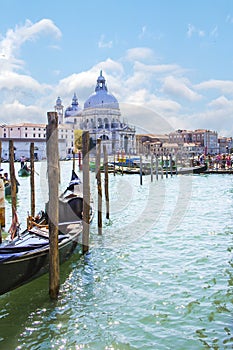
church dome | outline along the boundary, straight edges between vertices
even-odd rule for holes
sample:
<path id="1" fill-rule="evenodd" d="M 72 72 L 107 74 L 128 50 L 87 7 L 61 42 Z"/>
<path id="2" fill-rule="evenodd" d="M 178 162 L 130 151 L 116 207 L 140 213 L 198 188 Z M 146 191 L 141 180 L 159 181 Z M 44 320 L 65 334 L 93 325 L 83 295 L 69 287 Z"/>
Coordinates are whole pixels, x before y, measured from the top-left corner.
<path id="1" fill-rule="evenodd" d="M 84 110 L 90 108 L 104 108 L 115 109 L 119 109 L 119 104 L 117 100 L 113 95 L 108 93 L 107 87 L 105 82 L 105 78 L 102 75 L 102 70 L 97 80 L 97 84 L 95 90 L 95 92 L 88 98 L 84 104 Z"/>
<path id="2" fill-rule="evenodd" d="M 67 107 L 65 111 L 65 118 L 69 117 L 73 117 L 79 115 L 82 111 L 82 110 L 79 106 L 78 100 L 76 95 L 75 92 L 73 97 L 71 106 Z"/>

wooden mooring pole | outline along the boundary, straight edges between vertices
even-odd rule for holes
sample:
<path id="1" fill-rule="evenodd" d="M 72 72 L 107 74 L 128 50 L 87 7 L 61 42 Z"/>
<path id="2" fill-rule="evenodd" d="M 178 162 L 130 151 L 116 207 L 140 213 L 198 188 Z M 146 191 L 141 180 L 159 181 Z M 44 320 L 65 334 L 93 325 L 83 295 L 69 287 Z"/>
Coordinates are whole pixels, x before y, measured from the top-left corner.
<path id="1" fill-rule="evenodd" d="M 0 141 L 0 169 L 1 169 L 2 155 L 2 141 Z"/>
<path id="2" fill-rule="evenodd" d="M 101 139 L 98 138 L 97 140 L 96 157 L 96 177 L 97 181 L 98 199 L 98 234 L 101 235 L 102 233 L 102 193 L 101 174 L 100 166 L 101 150 Z"/>
<path id="3" fill-rule="evenodd" d="M 142 185 L 142 155 L 140 155 L 140 185 Z"/>
<path id="4" fill-rule="evenodd" d="M 79 170 L 82 170 L 82 160 L 81 157 L 82 159 L 82 154 L 80 150 L 78 153 L 78 162 Z"/>
<path id="5" fill-rule="evenodd" d="M 31 143 L 30 146 L 30 165 L 31 173 L 30 177 L 31 193 L 31 216 L 34 217 L 35 215 L 35 177 L 34 160 L 34 143 Z"/>
<path id="6" fill-rule="evenodd" d="M 59 214 L 58 209 L 58 201 L 59 167 L 58 144 L 58 118 L 56 112 L 48 112 L 47 115 L 48 120 L 48 124 L 46 127 L 46 139 L 47 161 L 48 178 L 49 194 L 48 213 L 49 233 L 50 249 L 49 254 L 49 261 L 50 265 L 49 272 L 49 294 L 51 299 L 57 299 L 59 291 L 60 278 L 59 273 L 60 273 L 59 264 L 58 236 L 58 218 Z"/>
<path id="7" fill-rule="evenodd" d="M 165 163 L 166 165 L 166 178 L 168 178 L 168 156 L 166 155 Z"/>
<path id="8" fill-rule="evenodd" d="M 159 174 L 158 168 L 159 164 L 158 163 L 158 155 L 156 155 L 156 180 L 158 180 L 158 172 Z"/>
<path id="9" fill-rule="evenodd" d="M 109 185 L 108 168 L 108 156 L 107 152 L 106 145 L 103 145 L 104 159 L 104 163 L 105 181 L 105 191 L 106 209 L 106 219 L 108 219 L 110 218 L 109 209 Z"/>
<path id="10" fill-rule="evenodd" d="M 2 227 L 5 227 L 5 188 L 3 179 L 0 179 L 0 231 Z M 0 233 L 0 244 L 2 240 L 1 233 L 1 231 Z"/>
<path id="11" fill-rule="evenodd" d="M 171 178 L 173 175 L 173 163 L 172 154 L 170 154 L 170 172 Z"/>
<path id="12" fill-rule="evenodd" d="M 116 175 L 115 162 L 115 149 L 114 152 L 114 171 L 113 169 L 114 177 Z"/>
<path id="13" fill-rule="evenodd" d="M 163 179 L 163 165 L 164 163 L 163 158 L 163 154 L 161 157 L 161 179 Z"/>
<path id="14" fill-rule="evenodd" d="M 9 143 L 9 152 L 10 168 L 10 172 L 11 190 L 11 194 L 12 212 L 12 218 L 13 218 L 17 208 L 16 199 L 16 181 L 14 163 L 14 145 L 12 140 L 10 140 Z"/>
<path id="15" fill-rule="evenodd" d="M 73 162 L 73 171 L 75 171 L 75 151 L 72 152 Z"/>
<path id="16" fill-rule="evenodd" d="M 2 227 L 5 227 L 5 192 L 4 181 L 2 178 L 0 181 L 0 243 L 2 243 Z M 0 140 L 0 167 L 1 169 L 2 153 L 2 143 Z"/>
<path id="17" fill-rule="evenodd" d="M 151 170 L 150 168 L 151 174 L 151 182 L 153 182 L 153 154 L 151 154 Z"/>
<path id="18" fill-rule="evenodd" d="M 87 131 L 83 131 L 82 136 L 82 148 L 83 170 L 83 226 L 82 247 L 82 251 L 84 255 L 89 249 L 89 243 L 90 221 L 90 185 L 89 164 L 89 132 Z"/>

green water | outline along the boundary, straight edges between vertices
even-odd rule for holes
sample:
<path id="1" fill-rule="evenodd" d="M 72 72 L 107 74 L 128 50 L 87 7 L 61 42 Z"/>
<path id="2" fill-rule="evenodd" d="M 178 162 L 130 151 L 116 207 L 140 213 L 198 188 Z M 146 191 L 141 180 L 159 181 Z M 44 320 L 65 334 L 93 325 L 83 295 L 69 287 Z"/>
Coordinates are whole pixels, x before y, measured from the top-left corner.
<path id="1" fill-rule="evenodd" d="M 48 275 L 0 297 L 0 349 L 74 349 L 113 350 L 143 349 L 147 350 L 178 349 L 233 349 L 233 343 L 233 202 L 233 177 L 228 175 L 211 175 L 177 176 L 151 181 L 150 176 L 143 177 L 142 187 L 138 175 L 111 176 L 109 176 L 110 188 L 110 222 L 104 220 L 103 236 L 98 236 L 97 231 L 96 215 L 91 228 L 91 244 L 89 254 L 84 257 L 77 252 L 61 269 L 61 286 L 58 302 L 50 302 L 48 295 Z M 27 212 L 30 208 L 30 179 L 20 179 L 20 188 L 18 196 L 18 213 L 23 222 Z M 37 211 L 40 209 L 47 197 L 47 190 L 44 186 L 46 179 L 46 166 L 36 162 Z M 70 178 L 72 162 L 62 162 L 61 167 L 62 189 Z M 95 175 L 91 173 L 91 187 L 93 196 L 96 197 Z M 10 223 L 10 202 L 7 202 L 6 211 Z"/>

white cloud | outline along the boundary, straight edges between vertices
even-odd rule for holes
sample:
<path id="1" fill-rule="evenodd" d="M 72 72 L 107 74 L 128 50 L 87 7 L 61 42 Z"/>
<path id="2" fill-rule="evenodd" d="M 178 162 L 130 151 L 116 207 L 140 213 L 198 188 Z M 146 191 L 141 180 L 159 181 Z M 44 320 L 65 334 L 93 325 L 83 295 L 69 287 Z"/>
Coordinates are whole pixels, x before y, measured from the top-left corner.
<path id="1" fill-rule="evenodd" d="M 205 81 L 201 83 L 195 85 L 195 88 L 199 90 L 205 90 L 216 89 L 220 91 L 224 94 L 228 94 L 232 95 L 233 93 L 233 81 L 227 80 L 218 80 L 210 79 L 212 80 Z"/>
<path id="2" fill-rule="evenodd" d="M 218 37 L 218 28 L 216 25 L 213 30 L 210 32 L 210 36 L 216 38 Z"/>
<path id="3" fill-rule="evenodd" d="M 47 96 L 51 93 L 53 87 L 46 84 L 42 84 L 32 77 L 27 74 L 19 74 L 17 70 L 22 69 L 24 64 L 24 60 L 19 60 L 17 56 L 19 55 L 21 46 L 27 41 L 36 40 L 40 34 L 53 35 L 58 39 L 61 35 L 60 31 L 50 19 L 44 19 L 34 24 L 27 20 L 23 26 L 16 26 L 15 29 L 9 29 L 4 37 L 1 38 L 0 43 L 0 86 L 1 112 L 1 118 L 8 122 L 14 122 L 17 120 L 29 121 L 38 119 L 39 122 L 46 110 L 43 106 L 43 98 L 46 101 Z"/>
<path id="4" fill-rule="evenodd" d="M 137 71 L 141 71 L 145 73 L 149 72 L 150 73 L 156 74 L 160 73 L 161 74 L 165 74 L 171 72 L 179 74 L 180 73 L 184 72 L 184 68 L 183 70 L 179 65 L 175 64 L 156 64 L 150 65 L 152 64 L 146 64 L 136 61 L 134 64 L 134 70 Z"/>
<path id="5" fill-rule="evenodd" d="M 142 39 L 145 35 L 147 31 L 147 29 L 145 25 L 141 28 L 141 32 L 139 34 L 139 39 Z"/>
<path id="6" fill-rule="evenodd" d="M 11 124 L 9 123 L 29 122 L 41 123 L 45 122 L 46 116 L 44 109 L 37 105 L 31 105 L 27 106 L 21 103 L 17 100 L 16 100 L 12 102 L 14 103 L 7 103 L 2 105 L 1 108 L 1 115 L 2 113 L 1 119 L 2 123 Z M 44 116 L 44 120 L 42 120 L 42 116 Z"/>
<path id="7" fill-rule="evenodd" d="M 195 27 L 193 25 L 189 24 L 188 26 L 187 35 L 189 37 L 191 37 L 195 31 Z"/>
<path id="8" fill-rule="evenodd" d="M 144 60 L 149 58 L 150 59 L 154 57 L 154 52 L 152 49 L 144 47 L 137 47 L 139 48 L 134 48 L 127 50 L 125 59 L 126 58 L 129 61 Z"/>
<path id="9" fill-rule="evenodd" d="M 7 60 L 7 64 L 4 65 L 4 69 L 14 69 L 19 68 L 23 65 L 23 61 L 16 59 L 15 57 L 18 53 L 19 50 L 23 43 L 27 41 L 34 40 L 38 37 L 39 34 L 53 34 L 57 38 L 61 38 L 61 32 L 54 24 L 50 19 L 42 19 L 42 20 L 34 24 L 27 20 L 23 26 L 16 26 L 15 30 L 11 29 L 8 30 L 5 37 L 0 42 L 0 59 L 3 58 Z"/>
<path id="10" fill-rule="evenodd" d="M 228 14 L 226 18 L 226 22 L 231 23 L 233 23 L 233 16 L 230 14 Z"/>
<path id="11" fill-rule="evenodd" d="M 184 98 L 187 100 L 192 101 L 196 101 L 201 100 L 202 96 L 198 94 L 189 87 L 188 85 L 190 85 L 187 79 L 178 79 L 172 76 L 167 76 L 164 80 L 162 90 L 164 93 L 172 95 L 173 97 Z"/>
<path id="12" fill-rule="evenodd" d="M 24 90 L 32 90 L 39 91 L 41 94 L 45 89 L 49 88 L 49 86 L 45 84 L 39 84 L 36 80 L 29 76 L 15 73 L 16 72 L 5 71 L 0 74 L 0 90 L 3 89 L 11 90 L 20 88 Z"/>
<path id="13" fill-rule="evenodd" d="M 233 101 L 228 100 L 225 96 L 221 96 L 217 98 L 218 99 L 213 100 L 208 103 L 208 106 L 215 109 L 225 109 L 225 110 L 229 108 L 232 109 L 233 107 Z"/>
<path id="14" fill-rule="evenodd" d="M 112 40 L 108 41 L 105 41 L 105 35 L 102 34 L 98 43 L 98 47 L 101 48 L 112 48 L 113 44 L 113 41 Z"/>
<path id="15" fill-rule="evenodd" d="M 188 26 L 187 35 L 190 39 L 194 34 L 196 34 L 198 35 L 196 36 L 203 37 L 205 36 L 205 32 L 201 29 L 196 28 L 194 25 L 190 24 Z"/>

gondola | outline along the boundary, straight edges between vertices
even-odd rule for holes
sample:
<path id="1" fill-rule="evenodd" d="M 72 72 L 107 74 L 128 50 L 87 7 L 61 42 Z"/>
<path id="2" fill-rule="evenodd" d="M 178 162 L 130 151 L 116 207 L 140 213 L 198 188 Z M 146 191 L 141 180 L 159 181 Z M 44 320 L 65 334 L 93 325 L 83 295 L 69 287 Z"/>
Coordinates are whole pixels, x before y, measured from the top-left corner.
<path id="1" fill-rule="evenodd" d="M 0 295 L 4 294 L 27 283 L 49 271 L 49 238 L 47 204 L 45 207 L 45 211 L 41 211 L 36 218 L 28 217 L 27 222 L 27 228 L 24 232 L 20 233 L 18 224 L 17 215 L 14 215 L 12 225 L 14 229 L 14 236 L 7 242 L 0 243 L 0 276 L 1 280 L 0 287 Z M 81 242 L 82 230 L 83 193 L 81 181 L 74 171 L 72 171 L 71 181 L 63 194 L 59 198 L 59 212 L 58 237 L 59 259 L 60 264 L 64 263 L 73 253 L 79 242 Z M 93 215 L 91 210 L 90 221 L 92 220 Z"/>
<path id="2" fill-rule="evenodd" d="M 27 165 L 26 164 L 24 165 L 20 168 L 18 172 L 18 176 L 22 177 L 26 177 L 30 176 L 31 172 Z"/>
<path id="3" fill-rule="evenodd" d="M 5 194 L 6 197 L 11 196 L 11 183 L 12 182 L 9 181 L 5 182 L 4 186 Z M 18 186 L 20 185 L 18 181 L 16 179 L 16 193 L 18 193 Z"/>
<path id="4" fill-rule="evenodd" d="M 205 173 L 205 172 L 207 169 L 207 164 L 205 163 L 206 164 L 199 165 L 192 167 L 178 167 L 176 173 L 179 174 L 183 175 L 190 174 L 200 174 Z"/>

